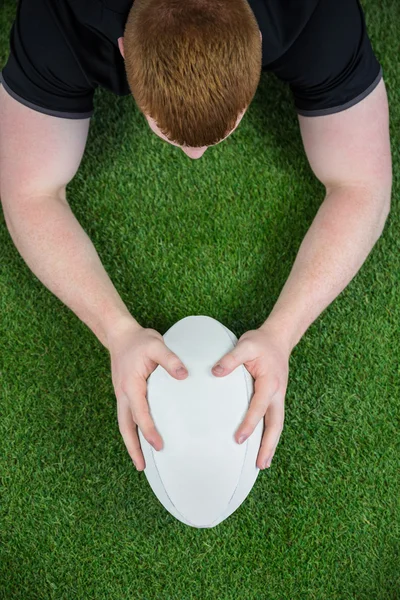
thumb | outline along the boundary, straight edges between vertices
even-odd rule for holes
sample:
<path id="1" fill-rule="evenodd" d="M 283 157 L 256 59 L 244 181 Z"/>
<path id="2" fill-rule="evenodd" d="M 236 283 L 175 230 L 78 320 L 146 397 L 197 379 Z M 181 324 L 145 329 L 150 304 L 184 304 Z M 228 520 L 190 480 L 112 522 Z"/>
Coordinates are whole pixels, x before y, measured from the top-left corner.
<path id="1" fill-rule="evenodd" d="M 235 348 L 231 351 L 223 356 L 216 364 L 212 369 L 213 375 L 224 376 L 230 374 L 232 371 L 245 362 L 248 358 L 246 348 L 246 346 L 240 342 L 238 342 Z"/>
<path id="2" fill-rule="evenodd" d="M 185 366 L 179 358 L 171 349 L 166 346 L 164 342 L 160 340 L 160 344 L 157 345 L 153 350 L 151 354 L 151 358 L 160 365 L 172 376 L 177 379 L 183 379 L 188 376 L 188 372 Z"/>

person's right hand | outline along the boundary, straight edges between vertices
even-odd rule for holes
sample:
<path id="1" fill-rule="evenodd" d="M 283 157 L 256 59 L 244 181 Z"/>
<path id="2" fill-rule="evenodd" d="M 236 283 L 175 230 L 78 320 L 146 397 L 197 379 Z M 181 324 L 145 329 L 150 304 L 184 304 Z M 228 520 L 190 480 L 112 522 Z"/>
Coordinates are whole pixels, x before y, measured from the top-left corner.
<path id="1" fill-rule="evenodd" d="M 162 438 L 157 430 L 150 414 L 146 395 L 147 391 L 147 379 L 159 364 L 172 376 L 178 380 L 185 379 L 188 375 L 186 368 L 177 355 L 172 352 L 165 344 L 162 335 L 154 329 L 141 327 L 135 320 L 129 321 L 113 333 L 108 345 L 111 360 L 112 380 L 117 400 L 117 411 L 119 428 L 128 452 L 136 467 L 140 471 L 146 467 L 137 431 L 137 425 L 146 440 L 157 450 L 161 450 L 163 446 Z M 185 370 L 180 375 L 176 372 L 180 366 Z"/>

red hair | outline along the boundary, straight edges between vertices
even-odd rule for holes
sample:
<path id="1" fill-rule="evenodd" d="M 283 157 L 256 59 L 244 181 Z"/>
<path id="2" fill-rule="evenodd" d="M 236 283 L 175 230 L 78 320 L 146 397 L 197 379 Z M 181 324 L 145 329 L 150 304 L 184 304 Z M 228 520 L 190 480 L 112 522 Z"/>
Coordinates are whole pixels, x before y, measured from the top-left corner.
<path id="1" fill-rule="evenodd" d="M 260 79 L 262 58 L 259 27 L 247 0 L 135 0 L 127 19 L 124 34 L 125 65 L 129 87 L 140 110 L 154 119 L 159 128 L 170 141 L 190 147 L 200 147 L 213 145 L 225 137 L 235 126 L 238 116 L 252 101 Z"/>

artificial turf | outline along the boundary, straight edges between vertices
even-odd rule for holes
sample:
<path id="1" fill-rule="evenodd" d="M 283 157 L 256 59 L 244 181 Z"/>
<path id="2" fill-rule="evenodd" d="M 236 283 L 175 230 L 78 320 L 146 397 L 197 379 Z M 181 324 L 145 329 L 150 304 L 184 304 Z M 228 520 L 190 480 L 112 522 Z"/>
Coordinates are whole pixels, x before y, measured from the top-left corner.
<path id="1" fill-rule="evenodd" d="M 391 212 L 383 233 L 358 275 L 307 331 L 291 355 L 285 426 L 271 468 L 261 472 L 247 500 L 231 517 L 214 529 L 193 529 L 174 519 L 156 499 L 143 473 L 135 470 L 119 434 L 108 353 L 91 331 L 34 276 L 15 248 L 0 210 L 0 469 L 1 483 L 0 528 L 0 599 L 228 600 L 394 600 L 400 598 L 399 420 L 400 388 L 400 220 L 399 216 L 400 70 L 398 43 L 400 36 L 400 8 L 398 2 L 363 0 L 369 35 L 384 72 L 390 107 L 394 180 Z M 222 322 L 238 336 L 265 322 L 289 274 L 301 242 L 323 199 L 324 191 L 307 162 L 289 89 L 272 75 L 263 73 L 256 96 L 235 134 L 196 161 L 153 135 L 131 97 L 120 98 L 98 89 L 85 155 L 66 195 L 74 213 L 93 242 L 106 269 L 126 305 L 141 325 L 164 332 L 176 321 L 188 315 L 209 315 Z M 5 64 L 16 2 L 3 0 L 0 15 L 0 68 Z"/>

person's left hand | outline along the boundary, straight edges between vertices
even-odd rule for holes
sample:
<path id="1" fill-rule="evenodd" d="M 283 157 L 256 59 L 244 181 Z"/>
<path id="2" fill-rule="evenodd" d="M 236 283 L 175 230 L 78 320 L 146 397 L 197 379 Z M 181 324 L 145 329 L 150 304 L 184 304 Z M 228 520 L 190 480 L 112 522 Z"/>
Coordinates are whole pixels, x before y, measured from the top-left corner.
<path id="1" fill-rule="evenodd" d="M 267 327 L 245 332 L 239 339 L 234 349 L 222 357 L 217 363 L 223 367 L 223 373 L 217 373 L 214 365 L 212 373 L 217 376 L 226 376 L 243 363 L 255 381 L 254 386 L 255 391 L 244 419 L 236 432 L 235 438 L 238 443 L 243 443 L 253 432 L 262 417 L 265 421 L 265 427 L 256 465 L 262 469 L 270 466 L 283 429 L 284 419 L 284 403 L 288 381 L 290 351 L 280 342 L 277 334 Z M 242 442 L 238 439 L 243 435 L 245 436 Z"/>

